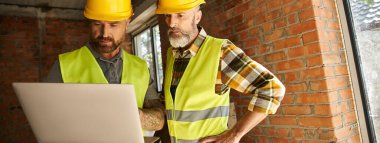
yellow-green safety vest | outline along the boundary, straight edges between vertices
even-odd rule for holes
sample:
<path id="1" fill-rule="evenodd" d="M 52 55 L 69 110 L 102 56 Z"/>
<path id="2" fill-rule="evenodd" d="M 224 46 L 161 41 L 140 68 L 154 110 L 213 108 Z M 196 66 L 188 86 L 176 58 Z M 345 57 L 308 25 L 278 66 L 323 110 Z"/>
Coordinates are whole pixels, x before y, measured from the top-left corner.
<path id="1" fill-rule="evenodd" d="M 66 53 L 59 55 L 59 59 L 62 77 L 64 83 L 86 83 L 109 84 L 103 73 L 95 58 L 90 51 L 87 46 L 83 46 L 82 48 Z M 139 108 L 142 108 L 145 96 L 149 83 L 150 78 L 147 63 L 143 60 L 122 50 L 123 66 L 122 73 L 121 84 L 133 84 L 135 89 L 137 103 Z"/>
<path id="2" fill-rule="evenodd" d="M 229 112 L 229 91 L 222 95 L 216 94 L 215 91 L 215 85 L 217 77 L 221 51 L 221 47 L 225 40 L 207 36 L 198 53 L 193 57 L 190 60 L 176 90 L 175 96 L 175 100 L 173 101 L 170 89 L 172 79 L 173 71 L 174 58 L 172 54 L 172 48 L 169 48 L 167 56 L 167 63 L 164 87 L 166 104 L 166 109 L 169 132 L 172 142 L 177 143 L 197 142 L 201 138 L 214 135 L 217 135 L 223 132 L 227 129 L 227 125 Z"/>

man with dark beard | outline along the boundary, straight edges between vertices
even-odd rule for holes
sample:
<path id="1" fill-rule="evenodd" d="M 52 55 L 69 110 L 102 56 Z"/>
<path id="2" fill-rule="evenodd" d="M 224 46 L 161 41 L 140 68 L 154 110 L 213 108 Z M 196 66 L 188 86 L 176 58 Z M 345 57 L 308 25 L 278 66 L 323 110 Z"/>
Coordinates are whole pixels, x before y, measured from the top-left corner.
<path id="1" fill-rule="evenodd" d="M 167 56 L 166 71 L 164 87 L 167 121 L 172 143 L 214 142 L 219 143 L 238 143 L 243 136 L 270 114 L 274 114 L 278 108 L 285 93 L 285 89 L 282 83 L 269 71 L 264 67 L 251 59 L 240 49 L 227 39 L 220 39 L 207 35 L 203 28 L 197 26 L 201 19 L 203 13 L 200 9 L 200 5 L 204 4 L 205 0 L 159 0 L 156 14 L 164 14 L 166 23 L 169 29 L 168 35 L 171 46 L 168 50 Z M 244 116 L 228 131 L 227 126 L 229 111 L 229 94 L 230 88 L 253 97 L 248 106 L 248 110 Z"/>
<path id="2" fill-rule="evenodd" d="M 154 82 L 151 80 L 147 63 L 141 59 L 125 52 L 120 44 L 125 40 L 126 32 L 132 13 L 131 0 L 88 0 L 85 7 L 84 16 L 88 19 L 91 32 L 91 38 L 89 43 L 79 49 L 59 55 L 59 58 L 53 66 L 47 78 L 47 82 L 80 83 L 98 83 L 121 84 L 133 84 L 135 88 L 136 97 L 139 110 L 142 127 L 145 131 L 159 130 L 163 127 L 164 119 L 163 107 L 161 104 L 155 89 Z"/>

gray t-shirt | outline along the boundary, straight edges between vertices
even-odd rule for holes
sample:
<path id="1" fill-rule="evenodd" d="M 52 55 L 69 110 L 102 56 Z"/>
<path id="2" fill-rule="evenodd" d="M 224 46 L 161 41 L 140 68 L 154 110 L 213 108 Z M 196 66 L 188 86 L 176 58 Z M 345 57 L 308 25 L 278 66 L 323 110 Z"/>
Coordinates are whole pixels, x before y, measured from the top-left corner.
<path id="1" fill-rule="evenodd" d="M 100 54 L 93 50 L 89 44 L 85 45 L 88 47 L 95 58 L 97 62 L 101 68 L 105 77 L 110 84 L 120 84 L 121 80 L 123 65 L 122 52 L 119 52 L 116 56 L 111 59 L 106 59 L 102 58 Z M 60 68 L 59 60 L 60 59 L 56 60 L 47 77 L 44 82 L 57 83 L 63 83 L 63 81 Z M 151 77 L 150 80 L 148 90 L 146 94 L 145 99 L 159 99 L 159 96 L 156 89 L 156 82 L 154 82 Z"/>

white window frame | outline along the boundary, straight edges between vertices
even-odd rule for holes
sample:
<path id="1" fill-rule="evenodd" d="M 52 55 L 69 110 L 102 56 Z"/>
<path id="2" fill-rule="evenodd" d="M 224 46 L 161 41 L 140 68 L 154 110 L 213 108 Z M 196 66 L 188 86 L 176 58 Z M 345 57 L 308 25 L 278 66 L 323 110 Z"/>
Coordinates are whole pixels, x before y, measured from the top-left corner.
<path id="1" fill-rule="evenodd" d="M 345 11 L 349 9 L 349 7 L 345 7 L 345 5 L 349 4 L 349 0 L 337 0 L 337 5 L 339 18 L 342 31 L 343 41 L 344 46 L 346 50 L 347 62 L 348 62 L 349 72 L 351 78 L 351 82 L 353 93 L 355 106 L 361 139 L 361 142 L 366 143 L 376 141 L 376 137 L 370 134 L 374 134 L 373 130 L 373 126 L 371 127 L 372 123 L 368 123 L 368 114 L 366 116 L 366 108 L 364 103 L 367 99 L 363 99 L 363 94 L 366 94 L 363 88 L 362 82 L 360 76 L 358 72 L 358 68 L 361 68 L 357 65 L 353 48 L 357 45 L 353 45 L 354 39 L 351 38 L 349 23 L 351 23 L 350 19 L 352 18 L 351 15 L 347 16 Z"/>

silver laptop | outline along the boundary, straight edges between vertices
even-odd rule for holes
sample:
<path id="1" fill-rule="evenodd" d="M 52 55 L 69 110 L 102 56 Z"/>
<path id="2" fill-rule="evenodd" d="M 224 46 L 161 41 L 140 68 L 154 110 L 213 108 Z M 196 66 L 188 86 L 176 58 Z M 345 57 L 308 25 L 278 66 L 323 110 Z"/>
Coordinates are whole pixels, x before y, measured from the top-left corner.
<path id="1" fill-rule="evenodd" d="M 107 143 L 143 143 L 144 139 L 139 118 L 138 111 L 133 85 L 117 84 L 73 84 L 51 83 L 12 83 L 16 93 L 27 118 L 37 139 L 41 143 Z"/>

